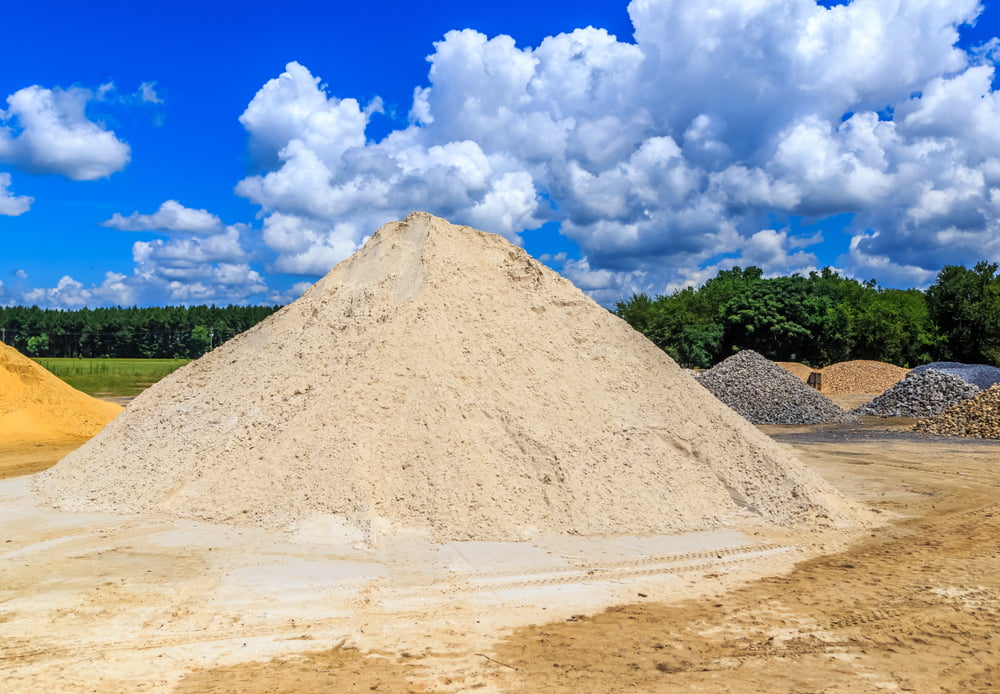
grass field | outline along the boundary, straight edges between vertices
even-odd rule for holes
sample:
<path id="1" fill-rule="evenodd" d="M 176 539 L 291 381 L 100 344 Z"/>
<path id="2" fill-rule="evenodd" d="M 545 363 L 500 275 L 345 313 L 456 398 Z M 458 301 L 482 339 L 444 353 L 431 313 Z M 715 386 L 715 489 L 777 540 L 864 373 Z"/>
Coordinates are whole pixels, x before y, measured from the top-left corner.
<path id="1" fill-rule="evenodd" d="M 104 397 L 115 396 L 134 396 L 149 386 L 190 361 L 186 359 L 152 359 L 62 358 L 40 358 L 35 360 L 55 375 L 77 389 L 92 395 Z"/>

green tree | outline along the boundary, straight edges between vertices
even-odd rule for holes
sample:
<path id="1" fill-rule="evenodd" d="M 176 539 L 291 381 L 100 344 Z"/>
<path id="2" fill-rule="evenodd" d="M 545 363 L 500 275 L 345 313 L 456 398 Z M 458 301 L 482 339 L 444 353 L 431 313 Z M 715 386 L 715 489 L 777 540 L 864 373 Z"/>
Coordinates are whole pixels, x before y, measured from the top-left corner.
<path id="1" fill-rule="evenodd" d="M 997 302 L 1000 280 L 997 276 L 998 264 L 982 261 L 972 269 L 956 265 L 945 266 L 939 273 L 935 282 L 927 291 L 927 299 L 930 315 L 943 336 L 942 354 L 945 358 L 961 362 L 976 363 L 987 361 L 996 362 L 996 353 L 1000 346 L 1000 330 L 997 325 Z"/>
<path id="2" fill-rule="evenodd" d="M 49 348 L 49 335 L 42 333 L 44 334 L 31 336 L 27 338 L 25 347 L 26 353 L 30 356 L 39 356 L 45 354 Z"/>

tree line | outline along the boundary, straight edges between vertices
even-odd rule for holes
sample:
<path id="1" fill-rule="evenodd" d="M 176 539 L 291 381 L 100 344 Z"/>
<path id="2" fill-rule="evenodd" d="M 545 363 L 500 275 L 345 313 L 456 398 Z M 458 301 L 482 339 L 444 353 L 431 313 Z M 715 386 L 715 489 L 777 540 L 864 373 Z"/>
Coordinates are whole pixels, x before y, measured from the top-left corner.
<path id="1" fill-rule="evenodd" d="M 19 306 L 0 307 L 0 340 L 33 357 L 192 358 L 196 358 L 237 334 L 250 328 L 280 308 L 276 306 L 201 306 L 184 307 L 176 306 L 143 308 L 123 307 L 70 310 L 58 310 Z"/>
<path id="2" fill-rule="evenodd" d="M 928 290 L 880 288 L 874 280 L 862 283 L 842 276 L 828 268 L 805 276 L 799 275 L 765 278 L 760 267 L 734 268 L 720 272 L 699 288 L 687 288 L 654 298 L 642 293 L 616 304 L 615 312 L 685 367 L 707 368 L 740 350 L 752 349 L 775 361 L 799 361 L 816 368 L 851 359 L 872 359 L 909 367 L 933 361 L 951 361 L 1000 365 L 1000 278 L 997 264 L 983 261 L 971 268 L 957 265 L 944 266 Z"/>

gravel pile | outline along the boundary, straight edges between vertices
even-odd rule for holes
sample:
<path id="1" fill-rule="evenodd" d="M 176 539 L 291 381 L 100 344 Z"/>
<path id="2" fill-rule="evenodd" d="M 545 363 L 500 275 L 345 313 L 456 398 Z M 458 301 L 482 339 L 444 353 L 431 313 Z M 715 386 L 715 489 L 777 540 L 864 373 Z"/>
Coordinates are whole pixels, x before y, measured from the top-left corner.
<path id="1" fill-rule="evenodd" d="M 916 367 L 913 371 L 918 373 L 930 370 L 934 370 L 959 376 L 967 383 L 973 384 L 983 391 L 1000 382 L 1000 368 L 979 364 L 967 364 L 955 362 L 934 362 L 929 364 Z"/>
<path id="2" fill-rule="evenodd" d="M 854 414 L 884 417 L 911 417 L 920 418 L 938 415 L 953 404 L 971 398 L 979 392 L 979 387 L 965 382 L 960 376 L 934 370 L 925 370 L 920 372 L 913 372 L 894 386 L 865 405 L 853 410 Z"/>
<path id="3" fill-rule="evenodd" d="M 846 412 L 791 373 L 752 350 L 743 350 L 698 376 L 698 381 L 719 399 L 754 424 L 817 424 L 855 421 L 855 417 Z"/>
<path id="4" fill-rule="evenodd" d="M 847 394 L 845 393 L 865 394 L 882 393 L 892 387 L 907 375 L 908 370 L 886 362 L 867 360 L 853 360 L 834 364 L 822 369 L 821 389 L 824 393 Z"/>
<path id="5" fill-rule="evenodd" d="M 989 439 L 1000 439 L 1000 384 L 991 387 L 972 398 L 954 404 L 938 416 L 918 422 L 914 427 L 914 431 L 946 436 L 959 436 Z"/>

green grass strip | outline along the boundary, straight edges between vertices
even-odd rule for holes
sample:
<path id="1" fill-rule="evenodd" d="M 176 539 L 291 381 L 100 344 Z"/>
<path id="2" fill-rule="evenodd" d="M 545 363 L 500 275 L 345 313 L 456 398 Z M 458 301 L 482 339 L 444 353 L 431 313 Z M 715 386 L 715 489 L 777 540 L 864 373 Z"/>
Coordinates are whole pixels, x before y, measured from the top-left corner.
<path id="1" fill-rule="evenodd" d="M 189 359 L 125 359 L 103 358 L 39 358 L 35 360 L 56 376 L 75 388 L 91 395 L 100 397 L 133 396 L 141 392 L 151 385 L 190 361 Z"/>

